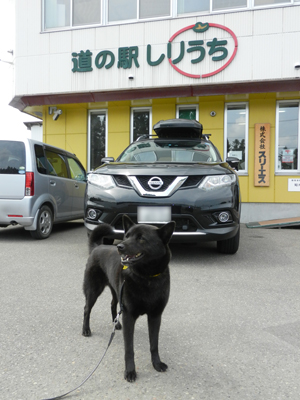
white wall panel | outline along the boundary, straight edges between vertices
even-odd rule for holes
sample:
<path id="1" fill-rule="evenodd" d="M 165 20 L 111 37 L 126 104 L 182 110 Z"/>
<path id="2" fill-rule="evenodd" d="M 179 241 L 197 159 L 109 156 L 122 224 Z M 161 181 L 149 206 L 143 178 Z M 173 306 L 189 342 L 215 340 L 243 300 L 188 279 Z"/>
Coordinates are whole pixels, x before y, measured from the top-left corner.
<path id="1" fill-rule="evenodd" d="M 253 38 L 248 36 L 249 37 L 243 37 L 239 38 L 239 44 L 236 56 L 234 60 L 224 71 L 224 81 L 228 82 L 243 81 L 253 80 L 252 58 L 253 60 Z"/>
<path id="2" fill-rule="evenodd" d="M 224 21 L 224 25 L 232 30 L 233 30 L 237 37 L 252 36 L 253 26 L 253 13 L 252 11 L 248 11 L 246 12 L 239 13 L 239 18 L 236 18 L 236 14 L 235 13 L 231 13 L 225 14 Z"/>
<path id="3" fill-rule="evenodd" d="M 118 26 L 108 26 L 108 27 L 96 29 L 95 38 L 95 46 L 99 51 L 105 49 L 110 49 L 115 47 L 119 47 L 120 31 L 120 27 Z"/>
<path id="4" fill-rule="evenodd" d="M 65 66 L 69 64 L 71 67 L 71 56 L 67 53 L 56 55 L 49 55 L 49 85 L 54 93 L 62 92 L 62 87 L 65 92 L 70 92 L 72 88 L 71 83 L 71 77 L 73 73 L 70 73 L 71 68 L 65 68 Z"/>
<path id="5" fill-rule="evenodd" d="M 170 30 L 170 20 L 166 20 L 164 24 L 162 24 L 158 22 L 153 22 L 145 23 L 144 26 L 144 40 L 146 45 L 149 44 L 154 45 L 163 43 L 167 43 L 171 35 Z"/>
<path id="6" fill-rule="evenodd" d="M 120 37 L 119 42 L 121 47 L 126 47 L 143 45 L 144 43 L 144 23 L 140 23 L 142 24 L 129 24 L 121 25 L 120 28 Z"/>
<path id="7" fill-rule="evenodd" d="M 50 34 L 45 34 L 43 35 L 49 36 L 49 49 L 50 54 L 69 53 L 70 53 L 72 46 L 72 31 L 67 31 L 63 32 L 53 32 Z"/>
<path id="8" fill-rule="evenodd" d="M 50 68 L 49 59 L 49 55 L 41 55 L 35 56 L 30 58 L 30 62 L 28 66 L 28 73 L 27 77 L 28 87 L 28 94 L 33 94 L 46 93 L 49 87 L 49 76 Z"/>
<path id="9" fill-rule="evenodd" d="M 29 66 L 31 62 L 31 58 L 21 57 L 17 57 L 19 58 L 15 58 L 14 65 L 15 71 L 18 73 L 15 73 L 15 95 L 23 94 L 25 95 L 29 94 L 28 91 L 28 82 Z"/>
<path id="10" fill-rule="evenodd" d="M 282 31 L 282 22 L 283 16 L 282 18 L 283 8 L 277 8 L 273 9 L 269 9 L 261 10 L 254 12 L 253 17 L 253 36 L 259 35 L 263 35 L 281 33 Z"/>
<path id="11" fill-rule="evenodd" d="M 256 80 L 274 79 L 282 77 L 282 65 L 281 60 L 282 50 L 282 44 L 283 40 L 282 35 L 278 34 L 276 35 L 269 35 L 255 36 L 253 39 L 253 56 L 252 60 L 253 70 L 253 79 Z"/>
<path id="12" fill-rule="evenodd" d="M 88 29 L 72 30 L 72 39 L 71 44 L 72 48 L 70 50 L 77 52 L 77 51 L 90 49 L 95 49 L 96 37 L 96 28 L 92 28 Z"/>
<path id="13" fill-rule="evenodd" d="M 299 6 L 295 7 L 287 7 L 283 9 L 283 32 L 294 32 L 299 31 L 300 27 L 299 25 L 300 17 L 300 3 Z"/>
<path id="14" fill-rule="evenodd" d="M 280 60 L 282 65 L 282 76 L 286 78 L 292 78 L 296 77 L 299 78 L 300 70 L 294 68 L 295 64 L 300 65 L 300 51 L 295 51 L 295 44 L 300 44 L 300 32 L 295 33 L 291 33 L 283 35 L 283 50 L 282 55 Z"/>

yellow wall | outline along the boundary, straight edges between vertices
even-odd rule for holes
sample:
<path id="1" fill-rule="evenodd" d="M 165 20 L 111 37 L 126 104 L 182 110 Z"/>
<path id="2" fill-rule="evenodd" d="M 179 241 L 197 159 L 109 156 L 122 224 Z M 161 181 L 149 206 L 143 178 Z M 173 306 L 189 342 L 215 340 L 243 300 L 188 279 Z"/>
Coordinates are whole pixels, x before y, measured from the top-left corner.
<path id="1" fill-rule="evenodd" d="M 199 120 L 203 125 L 203 132 L 211 135 L 211 139 L 223 157 L 224 147 L 224 106 L 227 101 L 242 102 L 248 101 L 249 107 L 248 167 L 248 175 L 240 175 L 242 202 L 296 203 L 300 201 L 298 192 L 288 192 L 288 179 L 296 176 L 275 176 L 275 131 L 276 101 L 289 97 L 278 98 L 275 92 L 265 94 L 250 94 L 246 99 L 244 95 L 234 97 L 214 96 L 200 97 L 198 102 L 199 106 Z M 52 115 L 48 115 L 48 107 L 44 107 L 44 142 L 69 150 L 76 154 L 86 168 L 87 164 L 88 112 L 92 105 L 86 104 L 56 106 L 64 111 L 57 121 L 53 121 Z M 130 144 L 130 114 L 132 105 L 130 101 L 120 101 L 106 103 L 108 130 L 107 156 L 116 157 Z M 256 123 L 270 123 L 271 127 L 270 150 L 270 187 L 254 187 L 254 127 Z M 160 120 L 175 118 L 177 98 L 155 99 L 151 102 L 152 111 L 152 126 Z M 198 100 L 188 99 L 195 105 Z M 180 99 L 180 105 L 184 105 L 184 99 Z M 209 114 L 213 111 L 217 114 L 213 117 Z M 148 100 L 147 106 L 151 105 Z M 94 104 L 93 109 L 98 105 Z"/>
<path id="2" fill-rule="evenodd" d="M 108 146 L 107 155 L 115 158 L 129 145 L 130 141 L 130 103 L 124 105 L 125 102 L 112 102 L 108 107 Z"/>
<path id="3" fill-rule="evenodd" d="M 84 166 L 86 169 L 87 163 L 87 109 L 84 107 L 56 106 L 60 109 L 62 109 L 62 113 L 56 121 L 53 120 L 52 115 L 48 115 L 48 107 L 45 107 L 43 125 L 44 142 L 67 150 L 76 154 L 76 155 Z"/>

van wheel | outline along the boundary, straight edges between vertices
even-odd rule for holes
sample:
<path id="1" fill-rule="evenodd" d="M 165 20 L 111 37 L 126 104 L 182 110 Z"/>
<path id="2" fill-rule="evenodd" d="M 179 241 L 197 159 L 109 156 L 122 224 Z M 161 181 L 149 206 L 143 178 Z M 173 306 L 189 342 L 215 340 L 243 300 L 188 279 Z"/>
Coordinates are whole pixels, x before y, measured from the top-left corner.
<path id="1" fill-rule="evenodd" d="M 228 254 L 235 254 L 238 250 L 239 246 L 240 232 L 240 226 L 235 236 L 229 239 L 220 241 L 217 242 L 217 249 L 219 253 Z"/>
<path id="2" fill-rule="evenodd" d="M 44 205 L 39 211 L 37 221 L 37 229 L 33 231 L 30 231 L 31 236 L 35 239 L 45 239 L 49 237 L 51 233 L 53 225 L 53 215 L 51 210 L 48 206 Z"/>

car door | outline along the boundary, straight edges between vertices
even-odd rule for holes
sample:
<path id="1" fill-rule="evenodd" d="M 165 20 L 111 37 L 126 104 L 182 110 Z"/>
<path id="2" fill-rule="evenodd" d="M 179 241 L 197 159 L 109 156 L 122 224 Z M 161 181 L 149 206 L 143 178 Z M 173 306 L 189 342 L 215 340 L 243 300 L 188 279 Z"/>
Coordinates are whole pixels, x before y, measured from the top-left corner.
<path id="1" fill-rule="evenodd" d="M 82 218 L 84 215 L 84 197 L 86 185 L 86 172 L 82 165 L 74 158 L 67 156 L 67 160 L 70 172 L 70 176 L 72 181 L 73 186 L 72 188 L 73 208 L 72 213 L 75 218 Z"/>
<path id="2" fill-rule="evenodd" d="M 57 213 L 55 218 L 58 220 L 70 219 L 72 217 L 73 187 L 73 181 L 69 178 L 67 165 L 64 156 L 58 152 L 49 148 L 45 148 L 45 154 L 47 158 L 47 166 L 49 178 L 49 193 L 55 200 Z"/>

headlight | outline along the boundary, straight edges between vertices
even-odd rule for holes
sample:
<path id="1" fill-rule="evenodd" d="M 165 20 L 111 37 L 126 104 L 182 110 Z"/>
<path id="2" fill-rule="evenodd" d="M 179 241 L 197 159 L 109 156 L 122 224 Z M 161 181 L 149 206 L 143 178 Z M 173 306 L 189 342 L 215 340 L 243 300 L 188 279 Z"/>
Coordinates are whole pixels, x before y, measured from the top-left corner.
<path id="1" fill-rule="evenodd" d="M 211 190 L 219 188 L 226 186 L 230 186 L 232 184 L 236 182 L 236 175 L 234 174 L 229 174 L 225 175 L 220 175 L 208 176 L 200 183 L 199 188 L 205 190 Z"/>
<path id="2" fill-rule="evenodd" d="M 98 186 L 103 189 L 106 190 L 108 190 L 113 188 L 116 186 L 113 179 L 110 175 L 93 174 L 89 174 L 88 177 L 88 183 Z"/>

